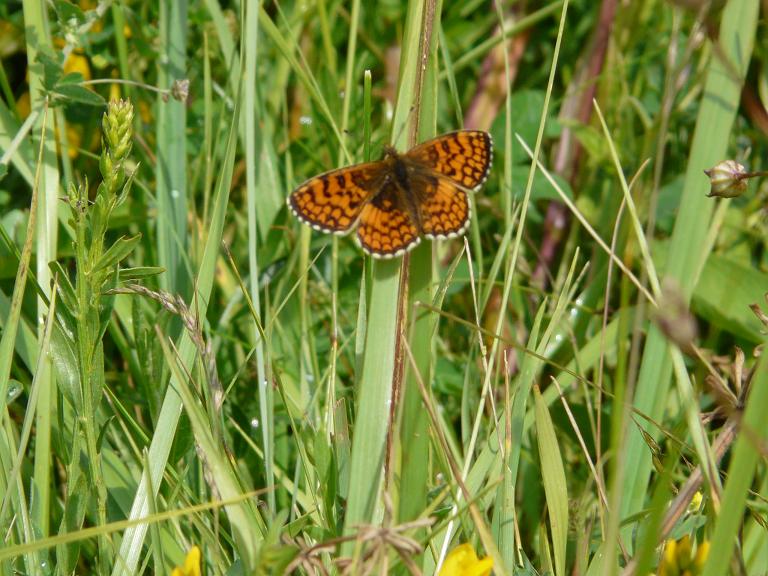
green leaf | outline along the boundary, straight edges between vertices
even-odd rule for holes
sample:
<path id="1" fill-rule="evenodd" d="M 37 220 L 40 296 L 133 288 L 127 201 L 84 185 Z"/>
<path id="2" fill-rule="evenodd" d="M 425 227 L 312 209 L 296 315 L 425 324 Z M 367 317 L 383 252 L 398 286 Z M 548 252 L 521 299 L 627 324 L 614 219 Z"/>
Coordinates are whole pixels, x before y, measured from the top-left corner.
<path id="1" fill-rule="evenodd" d="M 510 96 L 510 114 L 511 122 L 515 132 L 521 135 L 524 141 L 532 145 L 536 140 L 541 115 L 545 102 L 545 92 L 541 90 L 522 90 L 514 93 Z M 493 122 L 491 130 L 496 150 L 495 154 L 500 159 L 504 157 L 506 113 L 503 109 Z M 561 128 L 556 118 L 548 117 L 544 136 L 553 138 L 559 135 Z M 526 161 L 528 157 L 516 139 L 513 139 L 513 157 L 517 162 Z M 524 174 L 527 170 L 521 170 Z"/>
<path id="2" fill-rule="evenodd" d="M 162 274 L 166 271 L 164 267 L 144 266 L 143 267 L 123 268 L 118 271 L 119 282 L 124 282 L 138 280 Z"/>
<path id="3" fill-rule="evenodd" d="M 63 73 L 63 66 L 61 54 L 53 52 L 53 50 L 47 47 L 42 47 L 36 58 L 36 63 L 42 67 L 43 86 L 45 90 L 52 91 L 57 84 Z"/>
<path id="4" fill-rule="evenodd" d="M 78 6 L 67 0 L 54 0 L 53 6 L 60 24 L 69 28 L 75 28 L 86 22 L 86 16 L 84 11 Z"/>
<path id="5" fill-rule="evenodd" d="M 138 244 L 141 238 L 141 234 L 137 234 L 131 237 L 121 237 L 99 258 L 94 267 L 94 273 L 98 272 L 105 269 L 113 267 L 130 254 Z"/>
<path id="6" fill-rule="evenodd" d="M 56 89 L 57 88 L 64 85 L 78 85 L 82 84 L 85 80 L 84 76 L 79 72 L 70 72 L 60 78 L 56 85 Z"/>
<path id="7" fill-rule="evenodd" d="M 101 309 L 100 313 L 101 319 L 97 341 L 100 343 L 104 335 L 111 320 L 112 312 L 114 308 L 115 300 L 115 295 L 111 294 L 101 296 Z M 117 287 L 118 283 L 118 274 L 117 267 L 115 264 L 115 270 L 108 274 L 106 279 L 107 285 L 101 285 L 105 293 Z"/>
<path id="8" fill-rule="evenodd" d="M 106 230 L 109 216 L 105 198 L 103 194 L 97 194 L 88 211 L 89 224 L 90 224 L 88 232 L 90 233 L 89 241 L 93 242 L 104 237 Z M 102 190 L 100 185 L 99 190 Z"/>
<path id="9" fill-rule="evenodd" d="M 67 498 L 65 502 L 64 514 L 59 527 L 59 533 L 63 534 L 79 530 L 83 523 L 90 493 L 86 479 L 79 466 L 77 461 L 80 457 L 79 443 L 75 442 L 72 457 L 73 461 L 68 468 L 68 475 Z M 80 542 L 74 542 L 57 545 L 56 553 L 58 568 L 64 569 L 66 573 L 74 573 L 79 556 L 80 548 Z"/>
<path id="10" fill-rule="evenodd" d="M 79 103 L 94 106 L 103 106 L 107 103 L 102 96 L 78 84 L 57 84 L 51 92 L 62 97 L 71 103 Z"/>
<path id="11" fill-rule="evenodd" d="M 134 180 L 135 176 L 138 172 L 140 164 L 137 164 L 131 173 L 127 178 L 115 200 L 113 207 L 113 209 L 118 207 L 126 200 L 129 193 L 132 187 Z"/>
<path id="12" fill-rule="evenodd" d="M 60 303 L 55 307 L 55 312 L 59 327 L 64 334 L 68 334 L 70 340 L 74 340 L 71 335 L 75 334 L 77 330 L 77 317 L 79 305 L 74 288 L 67 273 L 61 265 L 57 262 L 50 262 L 49 267 L 54 277 L 56 277 L 58 282 L 58 296 Z"/>
<path id="13" fill-rule="evenodd" d="M 752 266 L 748 266 L 717 254 L 712 254 L 705 265 L 698 283 L 693 294 L 693 306 L 695 311 L 713 324 L 733 334 L 757 344 L 763 341 L 761 324 L 748 305 L 763 301 L 763 296 L 768 286 L 768 275 Z"/>
<path id="14" fill-rule="evenodd" d="M 763 295 L 768 284 L 768 275 L 754 267 L 719 254 L 711 254 L 705 264 L 692 295 L 692 307 L 695 313 L 721 329 L 756 344 L 762 342 L 762 326 L 749 307 L 752 304 L 763 301 Z M 653 255 L 661 270 L 668 265 L 669 241 L 653 243 L 652 248 Z"/>
<path id="15" fill-rule="evenodd" d="M 80 393 L 78 365 L 74 340 L 57 324 L 54 328 L 51 339 L 51 356 L 56 375 L 57 385 L 76 412 L 80 412 L 82 408 L 82 401 Z"/>
<path id="16" fill-rule="evenodd" d="M 55 261 L 49 263 L 49 268 L 52 274 L 57 281 L 59 286 L 58 296 L 65 307 L 70 314 L 75 315 L 78 308 L 78 303 L 74 288 L 67 273 L 59 262 Z"/>

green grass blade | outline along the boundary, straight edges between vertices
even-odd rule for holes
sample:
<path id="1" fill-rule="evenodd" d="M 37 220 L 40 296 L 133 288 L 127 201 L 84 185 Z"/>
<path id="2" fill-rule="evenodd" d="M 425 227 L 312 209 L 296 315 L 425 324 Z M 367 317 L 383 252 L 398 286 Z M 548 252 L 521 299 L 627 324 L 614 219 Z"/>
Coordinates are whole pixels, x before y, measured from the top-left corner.
<path id="1" fill-rule="evenodd" d="M 157 161 L 160 168 L 157 173 L 157 236 L 159 265 L 166 269 L 166 273 L 160 277 L 161 287 L 172 293 L 189 294 L 190 278 L 186 268 L 185 256 L 188 245 L 187 220 L 188 207 L 187 196 L 187 177 L 186 144 L 182 136 L 186 131 L 186 103 L 171 99 L 165 102 L 162 96 L 158 96 L 157 105 L 158 113 L 157 126 Z M 186 0 L 166 1 L 160 3 L 160 34 L 164 65 L 159 66 L 159 85 L 164 88 L 170 88 L 174 81 L 183 79 L 186 68 L 186 45 L 188 5 Z"/>
<path id="2" fill-rule="evenodd" d="M 228 457 L 224 446 L 215 441 L 208 415 L 198 401 L 198 397 L 193 391 L 193 382 L 189 379 L 190 374 L 181 364 L 180 357 L 174 356 L 163 334 L 158 334 L 168 364 L 172 367 L 174 382 L 179 385 L 178 391 L 183 401 L 185 412 L 189 416 L 200 452 L 221 500 L 228 501 L 237 500 L 243 493 Z M 249 500 L 226 507 L 228 518 L 235 538 L 238 555 L 243 561 L 246 574 L 255 571 L 258 548 L 263 532 L 259 527 L 256 513 Z"/>
<path id="3" fill-rule="evenodd" d="M 374 522 L 374 509 L 378 501 L 382 470 L 384 465 L 384 453 L 395 358 L 395 337 L 398 314 L 398 295 L 400 283 L 399 261 L 374 262 L 374 274 L 367 328 L 367 335 L 352 444 L 348 506 L 345 517 L 345 532 L 350 533 L 355 525 Z"/>
<path id="4" fill-rule="evenodd" d="M 33 243 L 35 239 L 35 229 L 38 210 L 38 193 L 43 167 L 44 141 L 41 140 L 35 179 L 35 183 L 33 187 L 26 235 L 16 276 L 8 315 L 3 326 L 4 330 L 0 339 L 0 419 L 5 419 L 7 414 L 6 408 L 7 394 L 16 338 L 20 320 L 21 309 L 25 292 Z M 45 128 L 47 114 L 43 114 L 43 128 Z"/>
<path id="5" fill-rule="evenodd" d="M 44 81 L 42 67 L 35 62 L 39 49 L 51 48 L 50 27 L 47 12 L 42 4 L 28 1 L 24 3 L 30 95 L 30 105 L 33 109 L 43 107 L 44 113 L 37 118 L 35 133 L 42 129 L 41 135 L 43 150 L 37 196 L 39 206 L 35 231 L 36 279 L 46 299 L 51 295 L 51 276 L 48 263 L 56 260 L 58 239 L 58 213 L 60 205 L 60 177 L 54 130 L 55 123 L 64 124 L 58 113 L 48 109 L 43 90 Z M 40 445 L 36 447 L 35 471 L 34 480 L 30 487 L 35 497 L 31 511 L 35 530 L 42 536 L 48 535 L 50 527 L 50 513 L 51 459 L 42 449 L 49 449 L 51 429 L 50 410 L 54 405 L 55 378 L 52 370 L 50 356 L 46 353 L 38 365 L 37 384 L 42 405 L 38 420 L 41 426 L 38 430 Z M 45 299 L 38 297 L 37 316 L 38 338 L 42 340 L 47 307 Z M 4 396 L 2 383 L 0 393 Z"/>
<path id="6" fill-rule="evenodd" d="M 245 34 L 245 77 L 251 80 L 244 85 L 244 111 L 243 118 L 245 139 L 246 185 L 248 222 L 249 268 L 250 276 L 249 291 L 257 316 L 256 320 L 263 325 L 261 298 L 259 287 L 260 269 L 257 257 L 258 253 L 260 236 L 257 223 L 257 207 L 263 210 L 266 190 L 257 188 L 259 182 L 260 160 L 263 143 L 260 135 L 263 131 L 257 129 L 260 119 L 259 111 L 262 107 L 255 82 L 259 57 L 259 32 L 258 17 L 261 6 L 261 0 L 257 0 L 246 3 Z M 268 506 L 273 515 L 277 513 L 274 487 L 274 455 L 273 451 L 274 435 L 274 401 L 271 387 L 267 380 L 267 367 L 265 359 L 265 344 L 257 326 L 253 326 L 253 339 L 255 343 L 260 415 L 260 427 L 262 434 L 262 447 L 264 458 Z"/>
<path id="7" fill-rule="evenodd" d="M 538 387 L 534 385 L 534 391 L 536 422 L 536 428 L 542 479 L 546 496 L 548 513 L 550 524 L 556 576 L 564 576 L 567 571 L 565 566 L 569 516 L 568 507 L 568 491 L 562 457 L 558 444 L 558 440 L 551 417 Z"/>

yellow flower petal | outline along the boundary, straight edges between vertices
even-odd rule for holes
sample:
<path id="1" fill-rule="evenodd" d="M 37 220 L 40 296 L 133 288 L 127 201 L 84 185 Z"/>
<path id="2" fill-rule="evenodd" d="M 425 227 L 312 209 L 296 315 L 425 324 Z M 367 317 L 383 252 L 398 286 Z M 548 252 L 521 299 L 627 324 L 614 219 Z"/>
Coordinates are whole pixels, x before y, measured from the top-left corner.
<path id="1" fill-rule="evenodd" d="M 704 541 L 699 545 L 694 558 L 694 565 L 698 571 L 698 572 L 702 572 L 705 563 L 707 559 L 710 547 L 710 541 Z"/>
<path id="2" fill-rule="evenodd" d="M 687 535 L 676 541 L 672 540 L 668 540 L 665 544 L 664 550 L 659 564 L 658 571 L 659 576 L 698 576 L 701 574 L 709 552 L 710 544 L 707 540 L 702 542 L 698 545 L 695 555 L 693 552 L 693 543 L 689 535 Z"/>
<path id="3" fill-rule="evenodd" d="M 171 573 L 171 576 L 201 576 L 201 549 L 197 546 L 193 546 L 189 551 L 185 559 L 183 567 L 176 566 Z"/>
<path id="4" fill-rule="evenodd" d="M 703 501 L 703 496 L 701 491 L 697 491 L 694 495 L 688 507 L 689 512 L 695 512 L 699 510 Z"/>
<path id="5" fill-rule="evenodd" d="M 22 119 L 28 117 L 31 110 L 30 97 L 29 92 L 24 92 L 17 100 L 16 104 L 17 110 Z"/>
<path id="6" fill-rule="evenodd" d="M 659 576 L 675 576 L 679 573 L 677 566 L 677 541 L 673 540 L 668 540 L 665 545 L 658 571 Z"/>
<path id="7" fill-rule="evenodd" d="M 489 576 L 493 567 L 493 560 L 489 556 L 479 560 L 471 544 L 465 543 L 453 549 L 446 559 L 440 572 L 439 576 Z"/>
<path id="8" fill-rule="evenodd" d="M 677 563 L 680 570 L 685 570 L 690 566 L 692 555 L 692 544 L 689 536 L 686 535 L 678 541 Z"/>
<path id="9" fill-rule="evenodd" d="M 82 145 L 82 128 L 78 126 L 74 126 L 70 123 L 66 123 L 66 129 L 68 148 L 68 155 L 71 159 L 75 159 L 79 153 L 79 149 Z"/>
<path id="10" fill-rule="evenodd" d="M 110 86 L 110 101 L 115 101 L 121 99 L 121 91 L 120 84 L 116 83 L 112 83 Z"/>
<path id="11" fill-rule="evenodd" d="M 63 70 L 65 74 L 74 73 L 79 73 L 83 76 L 84 80 L 90 80 L 92 77 L 89 63 L 87 57 L 83 55 L 81 51 L 73 50 L 66 59 L 63 66 Z"/>
<path id="12" fill-rule="evenodd" d="M 493 559 L 490 557 L 484 557 L 478 561 L 475 565 L 468 570 L 466 574 L 468 576 L 490 576 L 493 566 Z"/>

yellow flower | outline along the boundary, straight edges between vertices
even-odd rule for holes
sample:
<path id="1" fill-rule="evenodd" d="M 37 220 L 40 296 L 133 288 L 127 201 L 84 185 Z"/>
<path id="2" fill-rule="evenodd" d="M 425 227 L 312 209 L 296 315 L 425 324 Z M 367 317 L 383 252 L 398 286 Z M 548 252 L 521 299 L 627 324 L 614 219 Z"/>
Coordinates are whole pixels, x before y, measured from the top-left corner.
<path id="1" fill-rule="evenodd" d="M 197 546 L 193 546 L 189 551 L 185 559 L 183 567 L 179 566 L 175 567 L 171 573 L 171 576 L 201 576 L 201 549 Z"/>
<path id="2" fill-rule="evenodd" d="M 703 541 L 698 547 L 695 555 L 693 561 L 693 565 L 699 574 L 703 572 L 704 565 L 707 559 L 710 547 L 710 541 Z"/>
<path id="3" fill-rule="evenodd" d="M 66 121 L 66 133 L 68 145 L 68 157 L 73 160 L 79 155 L 79 150 L 83 144 L 83 129 L 81 125 L 73 125 Z M 30 97 L 28 92 L 24 92 L 18 99 L 16 103 L 18 111 L 22 119 L 28 117 L 30 110 Z M 58 126 L 55 126 L 55 132 L 58 138 Z"/>
<path id="4" fill-rule="evenodd" d="M 96 10 L 98 2 L 95 0 L 81 0 L 79 3 L 80 8 L 85 11 Z M 91 32 L 96 33 L 101 32 L 103 28 L 103 22 L 100 20 L 96 20 L 92 25 L 90 29 Z"/>
<path id="5" fill-rule="evenodd" d="M 64 74 L 75 73 L 79 73 L 83 76 L 84 80 L 90 80 L 92 77 L 89 63 L 87 57 L 83 54 L 82 50 L 76 49 L 69 54 L 64 63 L 63 68 Z"/>
<path id="6" fill-rule="evenodd" d="M 700 510 L 703 500 L 703 496 L 701 491 L 697 491 L 694 495 L 688 507 L 688 512 L 692 513 L 696 513 Z"/>
<path id="7" fill-rule="evenodd" d="M 475 551 L 469 543 L 465 543 L 453 549 L 446 559 L 438 576 L 489 576 L 493 567 L 493 559 L 489 557 L 478 559 Z"/>
<path id="8" fill-rule="evenodd" d="M 110 96 L 109 99 L 111 101 L 116 101 L 121 99 L 122 97 L 120 85 L 119 83 L 111 83 L 109 91 Z M 117 78 L 118 76 L 117 70 L 113 70 L 112 75 L 113 78 Z"/>
<path id="9" fill-rule="evenodd" d="M 21 118 L 24 119 L 28 117 L 31 110 L 30 95 L 28 91 L 22 94 L 17 100 L 16 104 L 17 110 Z"/>
<path id="10" fill-rule="evenodd" d="M 710 545 L 708 541 L 702 542 L 698 547 L 695 554 L 693 554 L 692 543 L 689 536 L 687 535 L 677 541 L 671 540 L 666 542 L 659 566 L 658 576 L 699 576 L 703 571 L 703 567 L 708 554 Z"/>
<path id="11" fill-rule="evenodd" d="M 82 146 L 82 126 L 77 125 L 73 125 L 68 122 L 65 125 L 66 129 L 68 148 L 68 157 L 73 160 L 79 155 L 79 150 Z"/>

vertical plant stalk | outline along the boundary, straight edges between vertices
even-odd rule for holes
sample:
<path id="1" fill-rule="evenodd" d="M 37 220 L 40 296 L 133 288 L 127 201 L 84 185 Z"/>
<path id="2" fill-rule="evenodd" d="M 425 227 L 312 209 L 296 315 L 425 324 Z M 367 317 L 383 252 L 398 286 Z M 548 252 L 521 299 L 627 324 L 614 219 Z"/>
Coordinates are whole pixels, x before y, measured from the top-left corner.
<path id="1" fill-rule="evenodd" d="M 385 458 L 385 482 L 389 485 L 393 452 L 393 443 L 396 419 L 404 373 L 404 353 L 403 344 L 406 337 L 408 318 L 409 283 L 411 255 L 406 252 L 401 260 L 396 329 L 395 336 L 395 351 L 387 437 L 387 446 Z M 416 65 L 411 108 L 412 118 L 408 133 L 408 148 L 415 146 L 418 141 L 421 121 L 424 75 L 427 69 L 432 43 L 432 38 L 437 9 L 436 0 L 427 0 L 424 4 Z"/>
<path id="2" fill-rule="evenodd" d="M 410 286 L 410 273 L 411 253 L 405 253 L 401 260 L 395 343 L 395 350 L 392 387 L 387 437 L 387 446 L 385 460 L 385 478 L 386 486 L 390 485 L 393 464 L 395 428 L 397 412 L 400 408 L 400 399 L 404 373 L 404 345 L 407 334 Z M 436 0 L 428 0 L 424 3 L 416 66 L 411 108 L 412 117 L 408 132 L 408 148 L 415 146 L 419 139 L 422 115 L 422 105 L 425 77 L 433 44 L 433 33 L 435 20 L 438 13 Z M 431 245 L 423 250 L 431 250 Z M 429 273 L 431 277 L 431 265 Z"/>
<path id="3" fill-rule="evenodd" d="M 259 51 L 258 39 L 259 33 L 258 17 L 261 0 L 250 0 L 242 6 L 245 12 L 244 20 L 247 32 L 245 36 L 246 49 L 244 57 L 245 75 L 244 95 L 249 113 L 243 115 L 243 130 L 245 135 L 246 157 L 246 181 L 248 204 L 247 208 L 248 228 L 248 264 L 250 272 L 249 292 L 256 314 L 257 322 L 263 325 L 261 298 L 259 292 L 258 233 L 257 204 L 260 164 L 259 159 L 262 151 L 261 138 L 257 129 L 262 108 L 257 91 Z M 268 506 L 272 515 L 277 514 L 274 485 L 274 461 L 273 444 L 274 440 L 273 417 L 274 404 L 272 388 L 268 383 L 268 362 L 265 358 L 265 341 L 258 325 L 253 329 L 256 351 L 257 388 L 259 396 L 260 424 L 265 467 Z"/>
<path id="4" fill-rule="evenodd" d="M 117 263 L 132 249 L 131 242 L 137 242 L 138 236 L 131 240 L 120 239 L 105 252 L 104 243 L 111 213 L 124 199 L 130 183 L 126 177 L 124 165 L 130 154 L 132 143 L 133 107 L 128 101 L 111 102 L 102 120 L 103 141 L 99 167 L 103 179 L 92 205 L 89 201 L 87 184 L 70 187 L 69 200 L 76 234 L 75 245 L 76 276 L 75 290 L 77 301 L 76 322 L 78 366 L 80 383 L 79 398 L 83 415 L 79 421 L 85 440 L 91 486 L 95 489 L 99 525 L 106 525 L 106 488 L 103 482 L 100 453 L 97 444 L 97 412 L 104 381 L 104 365 L 102 337 L 111 312 L 112 297 L 102 297 L 103 290 L 117 283 Z M 101 567 L 106 571 L 111 546 L 105 535 L 99 538 Z"/>
<path id="5" fill-rule="evenodd" d="M 12 361 L 12 357 L 19 325 L 19 321 L 28 274 L 34 236 L 34 227 L 36 222 L 38 206 L 38 190 L 40 182 L 44 139 L 41 138 L 37 166 L 30 204 L 25 241 L 21 252 L 20 261 L 14 285 L 9 316 L 5 321 L 0 339 L 0 419 L 4 419 L 6 415 L 6 408 Z M 42 130 L 46 129 L 48 106 L 46 102 L 42 116 Z"/>
<path id="6" fill-rule="evenodd" d="M 408 320 L 409 278 L 411 255 L 406 251 L 401 260 L 398 294 L 397 319 L 395 329 L 395 346 L 391 396 L 389 408 L 385 457 L 385 486 L 389 487 L 391 478 L 396 416 L 398 408 L 404 373 L 404 358 L 403 343 L 406 336 L 406 328 Z M 412 115 L 411 122 L 409 126 L 407 148 L 414 147 L 418 140 L 421 116 L 421 108 L 424 77 L 428 61 L 436 11 L 435 0 L 429 0 L 424 4 L 419 41 L 411 107 Z"/>
<path id="7" fill-rule="evenodd" d="M 48 306 L 46 300 L 50 295 L 51 276 L 47 264 L 56 258 L 58 235 L 58 214 L 60 190 L 59 160 L 57 156 L 54 126 L 64 122 L 53 109 L 49 109 L 44 86 L 44 71 L 37 58 L 41 50 L 52 49 L 49 21 L 45 3 L 32 0 L 24 0 L 23 7 L 30 103 L 31 110 L 44 108 L 47 118 L 36 117 L 35 129 L 45 128 L 40 133 L 42 152 L 39 169 L 36 178 L 38 215 L 34 232 L 36 259 L 34 264 L 38 284 L 45 298 L 37 297 L 37 321 L 38 339 L 42 339 L 42 333 Z M 50 421 L 41 415 L 36 431 L 40 441 L 35 443 L 34 480 L 30 486 L 32 518 L 39 535 L 48 535 L 50 527 L 50 488 L 51 484 Z M 55 408 L 55 380 L 49 357 L 41 366 L 43 374 L 37 374 L 41 388 L 40 400 L 42 409 L 38 414 L 50 414 Z"/>
<path id="8" fill-rule="evenodd" d="M 403 301 L 412 317 L 402 319 L 402 338 L 406 337 L 415 361 L 407 364 L 403 389 L 396 407 L 402 412 L 399 422 L 400 462 L 399 470 L 400 481 L 397 487 L 401 496 L 392 500 L 399 502 L 397 521 L 402 523 L 417 519 L 426 508 L 429 483 L 430 449 L 429 419 L 423 408 L 417 378 L 429 384 L 431 380 L 434 348 L 434 335 L 437 322 L 437 314 L 432 312 L 416 314 L 412 303 L 416 301 L 434 303 L 435 280 L 432 242 L 425 242 L 411 253 L 407 289 L 408 299 Z M 421 86 L 419 92 L 417 141 L 436 136 L 437 83 L 437 51 L 440 40 L 438 32 L 442 1 L 425 4 L 424 27 L 419 48 L 419 71 L 416 82 Z M 413 535 L 418 539 L 423 538 L 423 531 L 418 531 Z"/>
<path id="9" fill-rule="evenodd" d="M 394 383 L 398 378 L 397 359 L 402 338 L 397 338 L 403 322 L 399 312 L 404 294 L 401 288 L 401 265 L 407 265 L 407 258 L 401 263 L 390 261 L 376 261 L 373 265 L 373 277 L 362 374 L 359 389 L 359 400 L 351 454 L 348 505 L 344 525 L 344 532 L 351 535 L 362 524 L 377 523 L 381 517 L 380 492 L 382 477 L 382 468 L 387 457 L 387 439 L 390 419 L 387 406 L 391 403 Z M 412 103 L 420 101 L 417 69 L 422 65 L 420 48 L 425 24 L 424 17 L 426 10 L 423 2 L 413 1 L 409 3 L 404 34 L 398 93 L 393 122 L 393 144 L 400 149 L 405 149 L 403 139 L 409 136 L 413 142 L 417 134 L 412 127 L 407 133 L 403 128 L 419 117 L 419 109 L 412 109 Z M 342 548 L 342 555 L 350 556 L 354 550 L 354 542 L 347 542 Z"/>
<path id="10" fill-rule="evenodd" d="M 339 276 L 338 253 L 338 239 L 335 235 L 332 241 L 331 276 L 331 296 L 332 302 L 331 319 L 332 329 L 331 350 L 331 368 L 327 387 L 325 428 L 328 441 L 337 434 L 335 418 L 336 395 L 335 391 L 338 354 L 338 282 Z M 350 16 L 350 26 L 347 47 L 347 57 L 344 81 L 344 95 L 340 128 L 342 138 L 339 149 L 339 159 L 344 158 L 349 121 L 350 110 L 354 92 L 354 77 L 361 4 L 361 0 L 353 0 Z M 335 74 L 335 62 L 330 62 L 331 69 Z M 364 161 L 370 160 L 366 155 Z M 367 80 L 370 82 L 370 73 Z"/>

